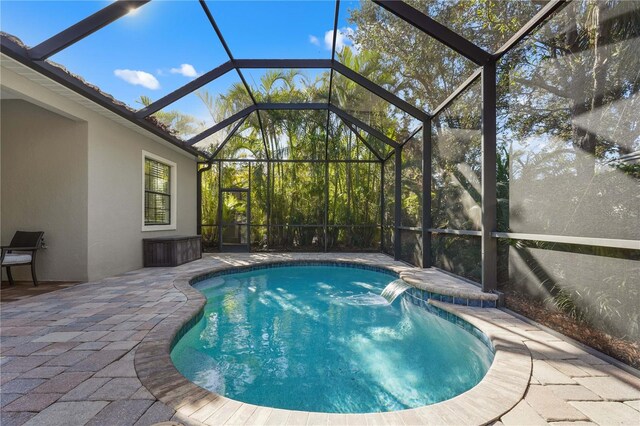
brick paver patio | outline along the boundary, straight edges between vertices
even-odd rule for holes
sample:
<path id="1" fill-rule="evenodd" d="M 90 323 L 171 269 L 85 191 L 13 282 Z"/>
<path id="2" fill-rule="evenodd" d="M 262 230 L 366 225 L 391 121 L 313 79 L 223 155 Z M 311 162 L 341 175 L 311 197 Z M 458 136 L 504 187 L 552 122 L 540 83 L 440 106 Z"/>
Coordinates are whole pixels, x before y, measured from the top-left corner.
<path id="1" fill-rule="evenodd" d="M 79 282 L 40 282 L 39 286 L 34 286 L 32 281 L 16 281 L 14 285 L 10 285 L 9 281 L 2 281 L 1 285 L 0 302 L 11 302 L 29 298 L 34 296 L 69 287 L 79 284 Z"/>
<path id="2" fill-rule="evenodd" d="M 147 425 L 172 420 L 184 423 L 197 423 L 162 403 L 141 384 L 134 365 L 136 349 L 149 333 L 168 316 L 180 309 L 188 298 L 172 284 L 175 277 L 188 273 L 207 270 L 225 264 L 241 265 L 248 261 L 290 258 L 347 259 L 366 259 L 370 262 L 390 263 L 389 257 L 375 254 L 332 254 L 310 255 L 282 254 L 247 254 L 207 255 L 202 260 L 175 268 L 149 268 L 16 301 L 1 304 L 1 338 L 0 359 L 1 425 Z M 640 379 L 538 328 L 496 309 L 454 307 L 462 315 L 481 317 L 521 340 L 531 353 L 533 367 L 525 397 L 497 423 L 508 425 L 537 424 L 640 424 Z M 325 424 L 332 419 L 328 416 L 268 409 L 253 413 L 243 412 L 242 404 L 227 404 L 229 424 L 259 424 Z M 198 417 L 205 423 L 217 424 L 215 412 L 203 413 Z M 376 417 L 358 417 L 359 421 L 365 418 L 375 421 Z M 413 418 L 412 423 L 421 424 L 420 418 Z M 350 421 L 348 416 L 332 418 Z"/>

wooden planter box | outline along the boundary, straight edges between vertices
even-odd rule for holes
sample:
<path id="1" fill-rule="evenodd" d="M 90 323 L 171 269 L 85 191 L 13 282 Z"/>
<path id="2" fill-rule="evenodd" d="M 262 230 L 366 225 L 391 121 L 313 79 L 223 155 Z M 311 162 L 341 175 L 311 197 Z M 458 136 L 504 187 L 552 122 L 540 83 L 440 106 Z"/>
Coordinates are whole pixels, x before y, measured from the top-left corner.
<path id="1" fill-rule="evenodd" d="M 144 267 L 173 267 L 196 260 L 201 258 L 201 236 L 174 236 L 172 237 L 163 237 L 143 239 L 143 247 Z"/>

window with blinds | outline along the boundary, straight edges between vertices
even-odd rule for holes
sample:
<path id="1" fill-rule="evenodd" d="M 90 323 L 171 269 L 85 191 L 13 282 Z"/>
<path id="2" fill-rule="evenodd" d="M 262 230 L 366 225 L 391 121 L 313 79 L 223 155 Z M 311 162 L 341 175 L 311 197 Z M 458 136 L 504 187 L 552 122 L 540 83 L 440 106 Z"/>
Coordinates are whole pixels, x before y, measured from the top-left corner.
<path id="1" fill-rule="evenodd" d="M 144 205 L 145 217 L 145 225 L 171 225 L 171 166 L 149 158 L 145 158 L 145 201 Z"/>

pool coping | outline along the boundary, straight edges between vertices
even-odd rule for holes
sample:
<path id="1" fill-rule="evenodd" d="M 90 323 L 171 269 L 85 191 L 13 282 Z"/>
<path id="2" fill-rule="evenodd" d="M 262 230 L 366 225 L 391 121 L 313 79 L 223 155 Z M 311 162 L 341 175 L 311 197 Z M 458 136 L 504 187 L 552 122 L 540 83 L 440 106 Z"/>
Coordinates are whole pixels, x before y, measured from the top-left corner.
<path id="1" fill-rule="evenodd" d="M 299 424 L 313 421 L 343 423 L 349 422 L 366 424 L 366 420 L 394 424 L 486 424 L 494 422 L 520 402 L 528 386 L 532 368 L 531 354 L 520 336 L 492 323 L 490 318 L 501 319 L 507 314 L 496 309 L 462 306 L 431 300 L 429 304 L 457 316 L 477 328 L 489 338 L 494 349 L 494 360 L 483 379 L 473 388 L 451 399 L 423 407 L 390 412 L 358 414 L 317 413 L 258 406 L 234 400 L 214 393 L 199 386 L 185 378 L 175 367 L 170 357 L 170 352 L 179 333 L 197 321 L 202 313 L 206 300 L 202 293 L 192 286 L 193 281 L 203 276 L 212 275 L 226 270 L 278 264 L 305 263 L 345 263 L 390 270 L 399 275 L 405 272 L 422 270 L 391 260 L 382 264 L 367 259 L 329 260 L 325 258 L 309 256 L 305 259 L 280 261 L 251 260 L 245 265 L 223 265 L 178 276 L 173 282 L 174 287 L 187 297 L 182 307 L 159 323 L 144 339 L 136 352 L 134 363 L 136 372 L 143 385 L 159 400 L 176 411 L 178 417 L 189 423 L 198 424 L 205 423 L 221 425 L 228 421 L 235 424 L 272 422 L 286 424 Z"/>

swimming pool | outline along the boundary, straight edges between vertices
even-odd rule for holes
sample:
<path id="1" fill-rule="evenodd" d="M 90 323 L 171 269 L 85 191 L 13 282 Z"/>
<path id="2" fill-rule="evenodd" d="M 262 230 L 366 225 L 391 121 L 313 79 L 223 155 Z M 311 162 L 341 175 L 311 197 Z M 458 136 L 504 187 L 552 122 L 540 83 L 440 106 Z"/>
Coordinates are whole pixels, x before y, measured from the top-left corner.
<path id="1" fill-rule="evenodd" d="M 178 370 L 191 381 L 207 389 L 233 399 L 258 405 L 306 411 L 353 413 L 388 411 L 424 406 L 451 398 L 471 388 L 481 380 L 492 362 L 493 353 L 484 343 L 459 326 L 408 303 L 400 297 L 391 306 L 380 295 L 385 286 L 397 278 L 392 273 L 333 265 L 281 266 L 215 276 L 194 285 L 208 298 L 202 318 L 174 344 L 171 357 Z"/>

